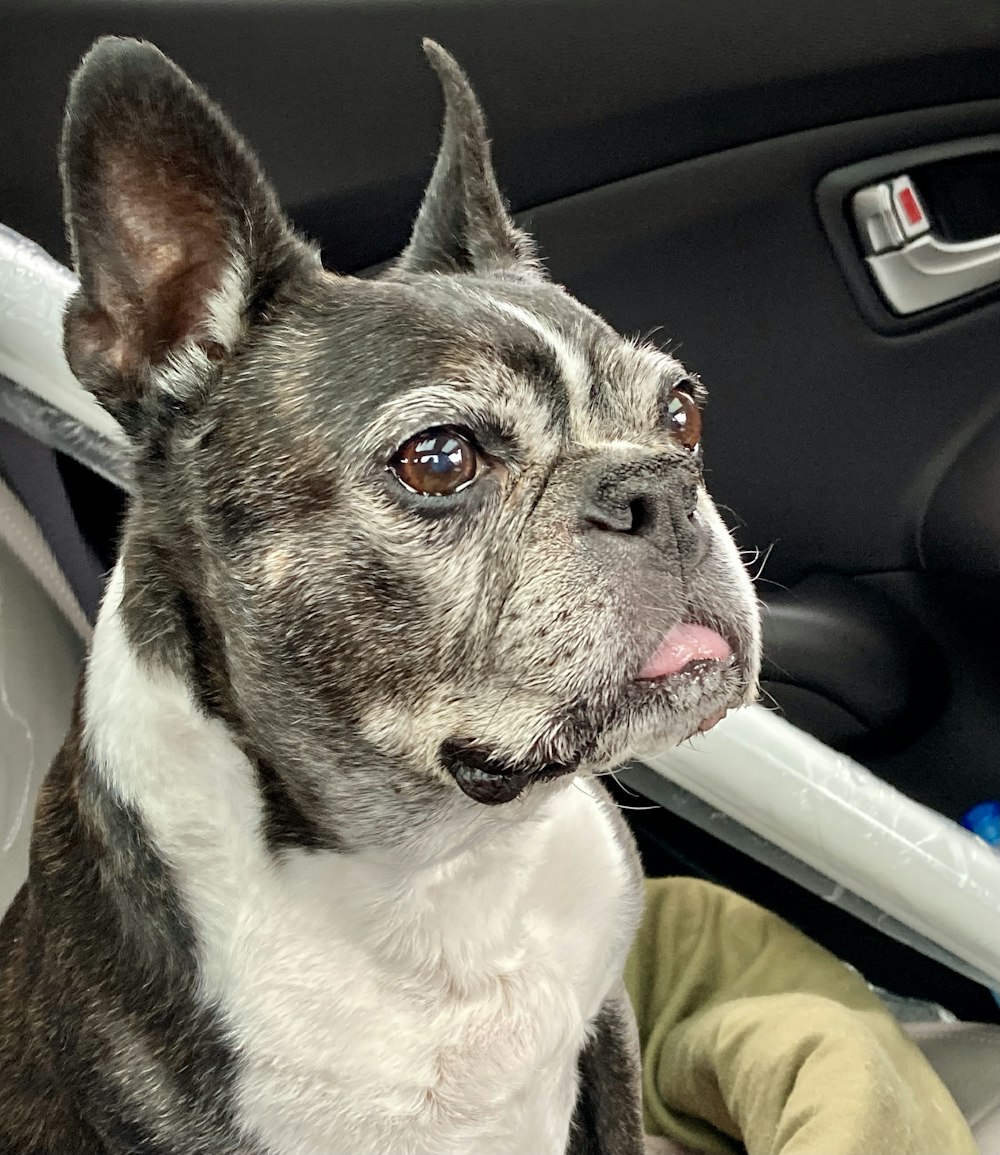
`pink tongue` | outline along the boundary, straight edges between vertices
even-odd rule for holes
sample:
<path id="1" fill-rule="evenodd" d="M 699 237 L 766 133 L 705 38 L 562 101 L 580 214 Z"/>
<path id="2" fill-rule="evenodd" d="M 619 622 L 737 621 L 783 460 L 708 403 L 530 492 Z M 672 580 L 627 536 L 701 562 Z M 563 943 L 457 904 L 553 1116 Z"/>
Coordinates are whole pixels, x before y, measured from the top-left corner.
<path id="1" fill-rule="evenodd" d="M 672 629 L 640 672 L 640 679 L 658 679 L 678 673 L 693 661 L 710 660 L 724 661 L 730 658 L 732 653 L 730 646 L 718 633 L 708 627 L 692 624 L 681 624 Z"/>

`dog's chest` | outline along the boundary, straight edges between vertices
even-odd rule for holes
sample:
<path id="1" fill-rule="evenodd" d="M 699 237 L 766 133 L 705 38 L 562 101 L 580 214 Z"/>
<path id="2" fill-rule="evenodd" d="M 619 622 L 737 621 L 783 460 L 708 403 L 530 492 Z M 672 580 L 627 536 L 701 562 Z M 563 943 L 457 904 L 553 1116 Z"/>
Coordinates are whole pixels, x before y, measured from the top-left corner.
<path id="1" fill-rule="evenodd" d="M 238 1047 L 245 1057 L 238 1086 L 240 1120 L 271 1155 L 518 1155 L 562 1155 L 575 1099 L 577 1057 L 591 1020 L 620 971 L 629 935 L 630 876 L 608 821 L 588 788 L 565 790 L 554 817 L 496 853 L 449 869 L 432 885 L 385 899 L 387 878 L 364 879 L 364 870 L 302 857 L 287 864 L 283 908 L 247 910 L 240 939 L 225 948 L 235 965 L 219 991 Z"/>

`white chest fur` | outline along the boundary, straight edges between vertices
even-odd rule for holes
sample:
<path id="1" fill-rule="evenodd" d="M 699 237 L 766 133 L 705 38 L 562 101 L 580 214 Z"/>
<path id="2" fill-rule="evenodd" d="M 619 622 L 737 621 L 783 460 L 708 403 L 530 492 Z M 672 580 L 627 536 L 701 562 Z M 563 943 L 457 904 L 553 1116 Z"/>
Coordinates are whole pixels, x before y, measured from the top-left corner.
<path id="1" fill-rule="evenodd" d="M 564 781 L 528 814 L 501 818 L 484 807 L 482 828 L 438 862 L 296 852 L 277 863 L 260 838 L 260 801 L 251 768 L 220 724 L 200 716 L 180 679 L 150 675 L 135 661 L 121 632 L 113 588 L 95 636 L 86 699 L 87 742 L 113 787 L 142 814 L 161 852 L 172 865 L 197 929 L 205 999 L 223 1012 L 240 1053 L 239 1114 L 247 1132 L 277 1155 L 563 1155 L 576 1092 L 576 1059 L 590 1021 L 619 975 L 638 903 L 623 854 L 597 792 L 584 781 Z"/>
<path id="2" fill-rule="evenodd" d="M 465 1155 L 472 1151 L 507 1155 L 563 1153 L 576 1090 L 576 1061 L 588 1021 L 596 1013 L 622 960 L 615 933 L 615 903 L 626 876 L 606 822 L 589 791 L 569 788 L 552 808 L 556 813 L 484 851 L 476 849 L 404 881 L 363 861 L 295 858 L 282 870 L 283 903 L 246 912 L 252 933 L 228 932 L 225 949 L 242 956 L 246 965 L 219 990 L 251 1055 L 242 1087 L 243 1116 L 277 1154 Z"/>

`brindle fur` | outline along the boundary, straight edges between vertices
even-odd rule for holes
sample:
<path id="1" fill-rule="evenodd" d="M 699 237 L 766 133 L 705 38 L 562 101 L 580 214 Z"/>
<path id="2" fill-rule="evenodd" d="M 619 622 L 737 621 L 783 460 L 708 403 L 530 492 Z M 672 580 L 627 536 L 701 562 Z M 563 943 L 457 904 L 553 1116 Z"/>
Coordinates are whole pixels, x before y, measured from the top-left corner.
<path id="1" fill-rule="evenodd" d="M 508 218 L 495 183 L 481 113 L 459 67 L 436 45 L 427 50 L 444 88 L 447 112 L 441 152 L 408 250 L 374 281 L 330 275 L 287 224 L 251 153 L 208 99 L 151 46 L 109 38 L 93 47 L 72 82 L 61 152 L 66 215 L 81 286 L 66 315 L 66 352 L 76 375 L 120 420 L 133 442 L 137 490 L 122 537 L 124 627 L 142 661 L 185 677 L 205 713 L 223 721 L 257 769 L 270 847 L 340 852 L 419 840 L 432 821 L 472 805 L 441 760 L 466 751 L 533 790 L 533 774 L 603 771 L 647 741 L 681 741 L 710 710 L 744 700 L 756 682 L 757 624 L 745 577 L 704 493 L 699 458 L 668 436 L 662 400 L 684 372 L 671 357 L 624 339 L 544 276 L 528 240 Z M 228 1092 L 234 1056 L 223 1025 L 197 998 L 197 954 L 192 925 L 170 871 L 136 814 L 117 802 L 90 759 L 79 711 L 38 800 L 29 877 L 0 929 L 0 1150 L 1 1155 L 265 1155 L 236 1134 Z M 570 1151 L 630 1155 L 640 1150 L 637 1062 L 625 1000 L 617 996 L 600 1015 L 581 1063 L 581 1096 Z M 423 428 L 455 423 L 471 428 L 497 465 L 481 482 L 454 498 L 420 499 L 404 492 L 384 466 L 396 447 Z M 668 627 L 684 617 L 714 626 L 730 639 L 738 660 L 652 696 L 631 679 Z M 631 518 L 631 532 L 604 532 L 597 525 Z"/>

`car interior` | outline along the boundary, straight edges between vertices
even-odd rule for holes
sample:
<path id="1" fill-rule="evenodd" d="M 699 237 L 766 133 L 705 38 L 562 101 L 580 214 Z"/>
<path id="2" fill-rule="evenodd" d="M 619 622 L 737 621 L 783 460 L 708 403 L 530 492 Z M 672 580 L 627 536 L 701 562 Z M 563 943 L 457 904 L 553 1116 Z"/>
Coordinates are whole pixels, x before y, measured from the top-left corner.
<path id="1" fill-rule="evenodd" d="M 25 871 L 31 792 L 62 738 L 88 633 L 113 556 L 125 499 L 111 429 L 86 416 L 104 449 L 79 451 L 79 413 L 38 414 L 3 354 L 4 333 L 53 332 L 65 295 L 54 294 L 51 317 L 21 316 L 11 302 L 43 252 L 67 267 L 56 153 L 67 79 L 90 42 L 107 32 L 150 39 L 208 89 L 256 148 L 297 228 L 320 245 L 328 269 L 363 275 L 379 270 L 405 243 L 437 145 L 440 97 L 418 47 L 429 34 L 462 61 L 487 111 L 499 178 L 519 221 L 535 236 L 550 276 L 624 332 L 645 335 L 676 354 L 709 388 L 704 451 L 708 484 L 746 557 L 764 608 L 763 727 L 788 724 L 819 742 L 835 772 L 860 763 L 890 795 L 914 803 L 943 838 L 973 805 L 1000 797 L 1000 11 L 990 0 L 740 4 L 730 0 L 148 0 L 140 6 L 103 0 L 5 1 L 0 49 L 8 95 L 0 135 L 0 408 L 0 748 L 10 770 L 0 782 L 1 910 Z M 982 1151 L 1000 1155 L 1000 1006 L 988 988 L 991 973 L 911 933 L 816 862 L 747 828 L 720 796 L 698 803 L 686 778 L 677 790 L 636 766 L 612 783 L 650 875 L 685 874 L 720 882 L 780 914 L 894 996 L 942 1007 L 961 1023 L 930 1030 L 925 1048 L 969 1118 Z M 1000 971 L 1000 888 L 977 898 L 997 950 L 992 977 Z M 835 824 L 812 802 L 808 822 L 832 842 Z M 887 869 L 906 872 L 917 856 L 899 853 Z"/>

